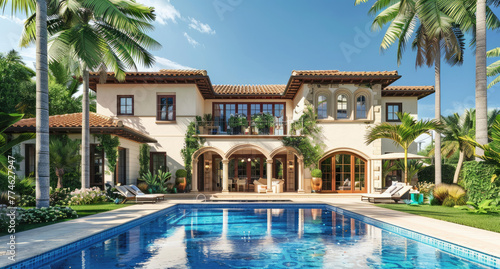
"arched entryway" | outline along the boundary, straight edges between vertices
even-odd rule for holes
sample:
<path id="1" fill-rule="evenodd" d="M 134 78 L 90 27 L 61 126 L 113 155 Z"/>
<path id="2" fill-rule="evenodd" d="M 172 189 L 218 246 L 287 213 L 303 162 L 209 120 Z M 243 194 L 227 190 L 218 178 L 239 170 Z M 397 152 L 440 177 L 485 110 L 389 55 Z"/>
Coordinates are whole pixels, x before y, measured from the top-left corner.
<path id="1" fill-rule="evenodd" d="M 353 193 L 363 193 L 367 192 L 367 165 L 368 163 L 366 159 L 354 153 L 346 151 L 340 151 L 329 154 L 320 160 L 320 168 L 322 172 L 322 192 Z"/>

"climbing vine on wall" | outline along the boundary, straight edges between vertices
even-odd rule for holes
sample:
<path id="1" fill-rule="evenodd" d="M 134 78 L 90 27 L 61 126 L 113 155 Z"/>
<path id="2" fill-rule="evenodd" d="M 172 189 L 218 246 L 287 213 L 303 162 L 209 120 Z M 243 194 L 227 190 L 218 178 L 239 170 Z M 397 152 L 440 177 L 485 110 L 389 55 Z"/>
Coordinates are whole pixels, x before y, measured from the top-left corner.
<path id="1" fill-rule="evenodd" d="M 184 163 L 185 170 L 187 171 L 187 177 L 188 183 L 191 183 L 192 176 L 191 171 L 192 154 L 203 146 L 204 140 L 197 137 L 195 137 L 196 133 L 196 124 L 194 121 L 190 123 L 186 132 L 184 146 L 181 152 Z"/>
<path id="2" fill-rule="evenodd" d="M 108 134 L 105 134 L 101 135 L 94 135 L 99 139 L 100 143 L 97 147 L 99 150 L 103 150 L 105 154 L 107 162 L 107 165 L 111 173 L 114 174 L 115 171 L 118 158 L 118 146 L 120 145 L 119 138 L 116 136 L 112 137 L 112 136 Z"/>

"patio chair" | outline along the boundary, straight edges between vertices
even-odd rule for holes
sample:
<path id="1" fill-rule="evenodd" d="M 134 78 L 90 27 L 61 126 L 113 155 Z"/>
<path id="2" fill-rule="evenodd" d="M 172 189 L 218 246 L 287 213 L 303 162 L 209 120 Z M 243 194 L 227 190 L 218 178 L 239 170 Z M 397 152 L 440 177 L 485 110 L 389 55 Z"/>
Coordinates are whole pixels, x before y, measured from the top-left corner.
<path id="1" fill-rule="evenodd" d="M 241 190 L 240 189 L 240 186 L 243 187 L 243 191 L 245 191 L 246 187 L 246 179 L 236 179 L 237 187 L 237 191 Z"/>
<path id="2" fill-rule="evenodd" d="M 159 194 L 161 193 L 155 194 L 146 194 L 141 191 L 138 187 L 132 184 L 130 185 L 124 185 L 124 187 L 135 195 L 137 196 L 146 197 L 155 197 L 158 199 L 164 200 L 165 196 L 165 194 Z"/>
<path id="3" fill-rule="evenodd" d="M 158 200 L 158 198 L 154 197 L 149 197 L 151 196 L 146 197 L 134 195 L 133 193 L 123 186 L 115 186 L 115 187 L 118 191 L 117 193 L 123 196 L 124 198 L 125 199 L 121 202 L 124 203 L 125 203 L 128 201 L 143 202 L 149 202 L 156 203 Z"/>
<path id="4" fill-rule="evenodd" d="M 255 180 L 253 181 L 255 188 L 254 187 L 255 192 L 260 193 L 266 193 L 267 189 L 267 179 L 261 178 L 259 180 Z"/>
<path id="5" fill-rule="evenodd" d="M 384 192 L 380 194 L 371 194 L 363 195 L 361 196 L 361 200 L 368 200 L 368 202 L 375 203 L 378 201 L 383 200 L 392 200 L 396 203 L 398 203 L 403 197 L 408 196 L 409 192 L 413 189 L 411 185 L 407 185 L 404 183 L 396 183 L 398 184 L 392 186 L 389 188 Z"/>
<path id="6" fill-rule="evenodd" d="M 283 192 L 284 180 L 274 179 L 272 181 L 272 187 L 273 193 L 281 193 Z"/>

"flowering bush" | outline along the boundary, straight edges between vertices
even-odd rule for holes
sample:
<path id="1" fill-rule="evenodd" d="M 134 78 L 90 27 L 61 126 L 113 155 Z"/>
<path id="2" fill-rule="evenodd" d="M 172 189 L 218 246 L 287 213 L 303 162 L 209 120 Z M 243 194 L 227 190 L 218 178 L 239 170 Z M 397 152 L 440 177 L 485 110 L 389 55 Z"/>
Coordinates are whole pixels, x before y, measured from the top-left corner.
<path id="1" fill-rule="evenodd" d="M 18 208 L 17 210 L 21 216 L 21 223 L 36 223 L 51 222 L 56 221 L 61 219 L 76 218 L 78 217 L 77 212 L 71 208 L 67 207 L 51 207 L 47 208 L 34 208 L 26 209 Z"/>
<path id="2" fill-rule="evenodd" d="M 49 196 L 51 206 L 56 206 L 69 205 L 71 194 L 70 188 L 64 188 L 58 189 L 60 188 L 53 189 L 51 186 L 50 191 L 50 198 Z"/>
<path id="3" fill-rule="evenodd" d="M 93 187 L 89 189 L 77 189 L 69 194 L 72 196 L 69 202 L 69 205 L 77 205 L 92 204 L 105 202 L 110 200 L 107 196 L 105 192 L 101 191 L 98 187 Z"/>

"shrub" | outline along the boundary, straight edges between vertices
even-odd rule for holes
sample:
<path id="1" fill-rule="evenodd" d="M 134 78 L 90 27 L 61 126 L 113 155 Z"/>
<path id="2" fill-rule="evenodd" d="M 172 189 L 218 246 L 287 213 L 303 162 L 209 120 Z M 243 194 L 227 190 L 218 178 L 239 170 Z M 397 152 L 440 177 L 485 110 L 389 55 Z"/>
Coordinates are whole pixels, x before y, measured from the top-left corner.
<path id="1" fill-rule="evenodd" d="M 443 206 L 450 207 L 454 207 L 455 205 L 455 199 L 454 201 L 453 197 L 449 196 L 445 198 L 442 204 Z"/>
<path id="2" fill-rule="evenodd" d="M 435 185 L 433 184 L 435 183 L 422 182 L 418 182 L 417 184 L 417 188 L 420 193 L 424 195 L 424 197 L 429 197 L 430 194 Z"/>
<path id="3" fill-rule="evenodd" d="M 314 178 L 322 178 L 322 171 L 319 169 L 313 169 L 311 172 L 311 176 Z"/>
<path id="4" fill-rule="evenodd" d="M 431 165 L 424 168 L 420 171 L 418 173 L 418 177 L 419 181 L 423 181 L 431 183 L 435 183 L 435 165 Z M 448 184 L 452 184 L 455 171 L 456 168 L 452 165 L 444 164 L 442 164 L 442 183 Z"/>
<path id="5" fill-rule="evenodd" d="M 150 171 L 149 171 L 142 176 L 141 180 L 145 182 L 148 186 L 147 192 L 150 193 L 167 193 L 166 183 L 171 177 L 171 173 L 169 172 L 163 172 L 159 169 L 157 175 L 152 175 Z"/>
<path id="6" fill-rule="evenodd" d="M 187 171 L 183 169 L 178 169 L 176 172 L 176 178 L 185 178 L 187 175 Z"/>
<path id="7" fill-rule="evenodd" d="M 500 204 L 500 180 L 496 180 L 495 182 L 491 182 L 492 175 L 494 174 L 496 168 L 493 165 L 482 162 L 471 161 L 469 162 L 465 162 L 462 169 L 461 174 L 462 179 L 460 183 L 467 191 L 468 200 L 473 203 L 477 204 L 484 200 L 491 199 Z"/>
<path id="8" fill-rule="evenodd" d="M 3 191 L 1 192 L 0 193 L 0 205 L 12 206 L 16 205 L 20 202 L 20 198 L 19 195 L 12 195 L 12 192 L 10 196 L 11 197 L 15 199 L 9 199 L 9 195 L 8 191 Z"/>
<path id="9" fill-rule="evenodd" d="M 467 205 L 463 206 L 456 206 L 456 208 L 467 210 L 470 212 L 480 214 L 486 214 L 500 211 L 500 206 L 494 203 L 495 202 L 491 199 L 486 199 L 488 200 L 484 200 L 479 203 L 467 202 Z"/>
<path id="10" fill-rule="evenodd" d="M 36 223 L 51 222 L 56 221 L 61 219 L 76 218 L 78 217 L 77 212 L 71 208 L 67 207 L 51 207 L 47 208 L 34 208 L 26 209 L 18 208 L 17 210 L 21 216 L 21 223 Z"/>
<path id="11" fill-rule="evenodd" d="M 36 196 L 34 195 L 21 195 L 21 197 L 20 201 L 19 206 L 24 207 L 28 207 L 37 205 L 36 204 Z"/>
<path id="12" fill-rule="evenodd" d="M 50 194 L 49 198 L 50 202 L 50 205 L 53 206 L 69 205 L 69 204 L 71 197 L 71 192 L 69 188 L 65 188 L 59 189 L 50 188 Z"/>
<path id="13" fill-rule="evenodd" d="M 9 226 L 11 221 L 10 215 L 11 210 L 4 205 L 0 205 L 0 232 L 7 232 Z M 15 222 L 14 219 L 12 224 L 19 224 L 21 221 L 21 215 L 17 209 L 16 212 Z"/>
<path id="14" fill-rule="evenodd" d="M 75 191 L 71 192 L 71 196 L 72 196 L 69 202 L 70 205 L 75 205 L 94 204 L 109 201 L 109 199 L 106 195 L 105 192 L 101 191 L 98 187 L 93 187 L 89 189 L 76 189 Z"/>
<path id="15" fill-rule="evenodd" d="M 451 207 L 455 205 L 461 205 L 465 204 L 466 197 L 466 193 L 464 189 L 457 185 L 440 184 L 435 186 L 432 192 L 434 199 L 439 201 L 439 205 L 440 204 Z M 453 204 L 451 201 L 448 200 L 453 200 Z"/>

